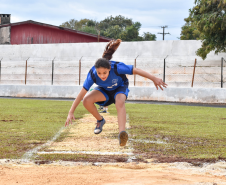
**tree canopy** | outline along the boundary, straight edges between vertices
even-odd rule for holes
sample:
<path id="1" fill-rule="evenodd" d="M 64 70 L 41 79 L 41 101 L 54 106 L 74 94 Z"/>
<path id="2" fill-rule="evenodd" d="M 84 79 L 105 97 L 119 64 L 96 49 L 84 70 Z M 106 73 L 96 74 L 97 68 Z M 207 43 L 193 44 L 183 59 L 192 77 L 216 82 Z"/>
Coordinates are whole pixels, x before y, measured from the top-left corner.
<path id="1" fill-rule="evenodd" d="M 146 41 L 156 40 L 156 38 L 157 38 L 155 34 L 151 34 L 150 32 L 144 32 L 143 35 L 143 39 Z"/>
<path id="2" fill-rule="evenodd" d="M 215 51 L 215 54 L 218 54 L 220 52 L 226 52 L 226 0 L 195 0 L 195 5 L 192 9 L 188 10 L 190 11 L 189 18 L 188 18 L 191 22 L 192 25 L 196 27 L 196 28 L 200 33 L 200 40 L 202 40 L 202 47 L 197 50 L 196 54 L 204 59 L 205 59 L 207 55 L 210 51 Z"/>
<path id="3" fill-rule="evenodd" d="M 194 24 L 192 24 L 189 18 L 186 18 L 184 19 L 186 23 L 185 24 L 181 29 L 180 40 L 199 40 L 200 38 L 200 32 L 199 32 Z"/>
<path id="4" fill-rule="evenodd" d="M 85 32 L 95 34 L 99 34 L 103 36 L 115 39 L 121 39 L 125 41 L 141 41 L 152 40 L 156 40 L 156 35 L 148 32 L 144 32 L 142 36 L 139 36 L 139 31 L 141 27 L 141 23 L 139 22 L 134 22 L 130 19 L 120 15 L 114 17 L 110 16 L 99 22 L 93 20 L 87 19 L 81 19 L 80 21 L 73 19 L 69 21 L 63 23 L 59 26 Z"/>
<path id="5" fill-rule="evenodd" d="M 79 31 L 87 32 L 88 33 L 97 34 L 97 28 L 96 30 L 95 26 L 97 23 L 96 21 L 87 19 L 81 19 L 80 21 L 73 19 L 70 20 L 61 24 L 60 26 L 63 27 L 76 30 Z"/>

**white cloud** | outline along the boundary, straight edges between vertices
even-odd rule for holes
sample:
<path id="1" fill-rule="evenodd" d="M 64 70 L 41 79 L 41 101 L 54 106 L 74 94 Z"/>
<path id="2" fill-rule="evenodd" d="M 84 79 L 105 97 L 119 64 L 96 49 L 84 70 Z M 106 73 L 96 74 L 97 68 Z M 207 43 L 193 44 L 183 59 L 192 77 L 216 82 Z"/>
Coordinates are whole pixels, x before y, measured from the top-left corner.
<path id="1" fill-rule="evenodd" d="M 140 34 L 147 31 L 157 35 L 159 41 L 163 38 L 156 33 L 163 31 L 159 26 L 168 25 L 167 33 L 168 31 L 173 35 L 166 35 L 166 39 L 175 40 L 180 36 L 181 27 L 184 23 L 184 18 L 188 17 L 188 11 L 193 5 L 194 0 L 172 0 L 168 1 L 164 0 L 139 0 L 141 1 L 133 0 L 116 0 L 112 1 L 100 0 L 69 0 L 65 1 L 59 0 L 50 0 L 46 1 L 42 0 L 34 0 L 36 1 L 24 0 L 19 1 L 17 0 L 0 0 L 0 12 L 11 14 L 11 18 L 12 22 L 18 22 L 30 20 L 51 24 L 57 26 L 71 19 L 75 19 L 79 20 L 85 18 L 92 19 L 98 21 L 102 20 L 109 16 L 114 16 L 121 15 L 131 19 L 135 22 L 140 22 L 142 25 L 140 32 Z"/>
<path id="2" fill-rule="evenodd" d="M 11 15 L 11 23 L 20 22 L 24 21 L 24 19 L 22 17 Z"/>

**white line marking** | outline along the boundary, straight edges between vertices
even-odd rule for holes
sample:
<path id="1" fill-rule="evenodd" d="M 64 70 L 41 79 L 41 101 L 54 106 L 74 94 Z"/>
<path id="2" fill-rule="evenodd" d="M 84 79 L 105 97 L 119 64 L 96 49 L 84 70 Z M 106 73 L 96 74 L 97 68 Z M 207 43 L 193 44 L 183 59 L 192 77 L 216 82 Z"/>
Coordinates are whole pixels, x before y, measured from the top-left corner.
<path id="1" fill-rule="evenodd" d="M 126 129 L 130 129 L 131 128 L 129 122 L 129 116 L 130 115 L 126 114 Z M 135 158 L 136 160 L 136 156 L 132 153 L 131 157 L 128 158 L 127 162 L 132 162 Z M 133 152 L 134 148 L 133 150 L 132 145 L 130 145 L 130 148 Z M 128 144 L 130 143 L 128 142 L 127 142 Z M 129 140 L 130 140 L 130 139 L 129 138 Z"/>
<path id="2" fill-rule="evenodd" d="M 129 116 L 130 115 L 126 114 L 126 129 L 130 129 L 129 120 Z"/>
<path id="3" fill-rule="evenodd" d="M 60 135 L 65 128 L 66 127 L 62 127 L 51 140 L 48 141 L 44 144 L 40 146 L 34 148 L 25 153 L 22 157 L 22 160 L 26 162 L 26 161 L 30 161 L 32 157 L 36 154 L 37 154 L 38 151 L 42 148 L 46 146 L 50 146 Z"/>
<path id="4" fill-rule="evenodd" d="M 158 140 L 156 141 L 147 140 L 137 139 L 128 139 L 131 141 L 145 143 L 149 143 L 162 144 L 169 144 L 163 141 Z"/>
<path id="5" fill-rule="evenodd" d="M 55 151 L 47 152 L 44 151 L 36 153 L 39 154 L 87 154 L 102 155 L 133 155 L 133 153 L 123 152 L 107 152 L 91 151 Z"/>

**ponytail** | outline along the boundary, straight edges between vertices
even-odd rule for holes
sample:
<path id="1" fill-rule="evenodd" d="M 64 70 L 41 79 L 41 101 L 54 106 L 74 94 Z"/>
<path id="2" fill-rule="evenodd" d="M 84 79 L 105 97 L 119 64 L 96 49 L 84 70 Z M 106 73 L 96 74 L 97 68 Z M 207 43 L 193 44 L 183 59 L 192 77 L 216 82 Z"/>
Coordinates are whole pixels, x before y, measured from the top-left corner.
<path id="1" fill-rule="evenodd" d="M 115 40 L 112 40 L 108 43 L 102 56 L 102 58 L 98 59 L 95 64 L 95 68 L 99 68 L 101 67 L 109 69 L 111 68 L 111 65 L 109 60 L 111 60 L 112 56 L 119 46 L 121 42 L 121 40 L 119 39 Z"/>
<path id="2" fill-rule="evenodd" d="M 108 60 L 111 60 L 112 56 L 119 46 L 121 42 L 121 40 L 119 39 L 115 40 L 112 40 L 108 43 L 102 56 L 102 58 L 104 58 Z"/>

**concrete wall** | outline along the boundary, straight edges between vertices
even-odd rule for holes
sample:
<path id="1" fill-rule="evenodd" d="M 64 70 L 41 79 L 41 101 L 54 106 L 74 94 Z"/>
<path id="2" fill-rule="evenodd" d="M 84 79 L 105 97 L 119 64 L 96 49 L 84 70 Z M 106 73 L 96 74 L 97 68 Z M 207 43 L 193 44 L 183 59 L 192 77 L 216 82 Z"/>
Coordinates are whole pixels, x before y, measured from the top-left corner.
<path id="1" fill-rule="evenodd" d="M 163 90 L 157 90 L 153 87 L 130 87 L 130 90 L 128 100 L 143 100 L 166 101 L 172 102 L 203 103 L 226 103 L 226 89 L 218 88 L 214 89 L 204 88 L 167 88 Z M 48 97 L 55 98 L 76 98 L 82 87 L 83 86 L 51 86 L 45 85 L 47 86 L 29 85 L 1 85 L 0 96 L 11 97 L 39 97 L 50 98 Z"/>
<path id="2" fill-rule="evenodd" d="M 79 60 L 81 59 L 82 66 L 81 75 L 81 84 L 85 80 L 87 73 L 97 58 L 101 57 L 106 44 L 107 43 L 75 43 L 71 44 L 19 45 L 0 45 L 0 59 L 3 58 L 2 61 L 1 79 L 0 84 L 25 84 L 25 68 L 26 60 L 28 61 L 27 78 L 27 85 L 51 85 L 52 61 L 54 58 L 54 85 L 79 85 Z M 201 45 L 201 41 L 145 41 L 143 42 L 122 42 L 122 43 L 114 55 L 113 60 L 121 61 L 127 64 L 134 64 L 136 57 L 136 66 L 147 71 L 152 74 L 163 79 L 163 62 L 166 57 L 166 81 L 170 87 L 191 87 L 193 69 L 195 58 L 197 59 L 197 64 L 194 87 L 202 87 L 215 88 L 220 87 L 220 71 L 221 57 L 226 57 L 225 52 L 215 56 L 213 52 L 210 53 L 205 61 L 196 56 L 195 52 Z M 153 82 L 138 76 L 135 79 L 135 86 L 153 86 Z M 130 85 L 134 86 L 134 76 L 128 76 L 130 81 Z M 226 74 L 226 63 L 224 63 L 224 74 Z M 224 80 L 226 83 L 226 78 Z"/>
<path id="3" fill-rule="evenodd" d="M 194 58 L 197 58 L 201 65 L 203 61 L 202 61 L 200 57 L 197 57 L 195 53 L 197 49 L 201 47 L 201 41 L 192 40 L 184 41 L 178 40 L 176 41 L 154 41 L 132 42 L 122 42 L 116 53 L 114 55 L 114 60 L 122 60 L 126 61 L 131 59 L 135 59 L 139 54 L 138 60 L 145 59 L 155 59 L 156 63 L 158 62 L 158 59 L 162 59 L 169 55 L 168 60 L 179 61 L 183 62 L 183 61 L 187 62 L 191 60 L 192 64 L 194 63 Z M 70 58 L 92 57 L 95 62 L 95 58 L 101 57 L 105 47 L 107 43 L 98 43 L 82 43 L 60 44 L 46 44 L 20 45 L 0 46 L 1 53 L 0 56 L 10 60 L 16 59 L 21 60 L 19 59 L 34 58 L 51 58 L 49 59 L 57 58 L 62 58 L 60 59 Z M 226 53 L 222 53 L 218 55 L 214 55 L 214 52 L 211 52 L 207 57 L 204 63 L 208 63 L 213 64 L 221 57 L 226 57 Z"/>
<path id="4" fill-rule="evenodd" d="M 220 103 L 225 103 L 226 71 L 226 64 L 224 61 L 224 89 L 220 89 L 220 73 L 221 57 L 226 58 L 226 53 L 221 53 L 216 55 L 212 52 L 206 57 L 208 58 L 204 61 L 194 53 L 201 45 L 201 41 L 146 41 L 144 42 L 123 42 L 113 56 L 113 60 L 121 61 L 127 64 L 134 64 L 136 58 L 136 66 L 147 71 L 156 76 L 162 78 L 163 76 L 163 62 L 166 57 L 166 83 L 170 86 L 164 91 L 156 91 L 153 84 L 150 80 L 137 76 L 129 75 L 130 87 L 131 91 L 128 99 L 137 100 L 147 100 L 170 101 L 193 102 Z M 91 66 L 93 66 L 96 59 L 101 57 L 107 43 L 75 43 L 73 44 L 20 45 L 0 45 L 1 74 L 0 83 L 0 96 L 13 96 L 44 97 L 65 97 L 67 98 L 76 97 L 81 87 L 79 84 L 79 60 L 81 59 L 82 68 L 81 75 L 81 80 L 80 84 L 82 85 Z M 196 88 L 190 88 L 191 84 L 195 58 L 197 59 L 197 65 L 194 86 Z M 51 87 L 52 71 L 52 62 L 54 59 L 54 82 Z M 26 61 L 28 61 L 27 76 L 26 86 L 25 84 L 25 69 Z"/>
<path id="5" fill-rule="evenodd" d="M 4 27 L 0 28 L 0 44 L 10 44 L 11 43 L 10 38 L 10 31 L 11 27 Z"/>

